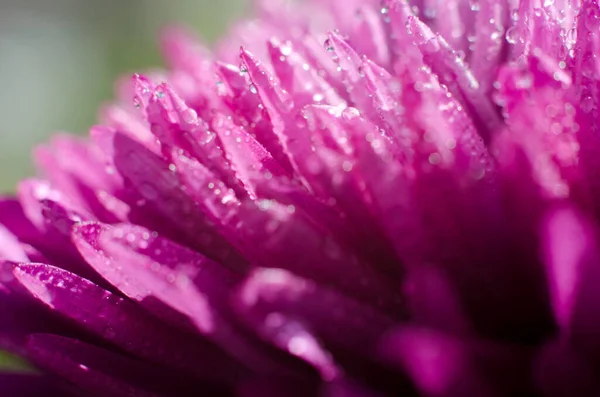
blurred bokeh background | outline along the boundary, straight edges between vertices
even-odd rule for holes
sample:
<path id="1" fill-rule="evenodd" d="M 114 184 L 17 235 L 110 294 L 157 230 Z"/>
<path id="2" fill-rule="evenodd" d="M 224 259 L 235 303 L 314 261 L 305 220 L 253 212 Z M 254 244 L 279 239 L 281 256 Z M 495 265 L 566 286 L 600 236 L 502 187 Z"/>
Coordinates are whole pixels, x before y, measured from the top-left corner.
<path id="1" fill-rule="evenodd" d="M 96 122 L 98 106 L 112 98 L 115 79 L 121 75 L 162 65 L 155 40 L 160 28 L 173 23 L 181 23 L 194 28 L 210 44 L 235 20 L 247 12 L 249 0 L 0 0 L 0 193 L 13 191 L 17 180 L 34 173 L 29 152 L 33 146 L 48 139 L 49 135 L 59 130 L 85 135 L 89 127 Z"/>

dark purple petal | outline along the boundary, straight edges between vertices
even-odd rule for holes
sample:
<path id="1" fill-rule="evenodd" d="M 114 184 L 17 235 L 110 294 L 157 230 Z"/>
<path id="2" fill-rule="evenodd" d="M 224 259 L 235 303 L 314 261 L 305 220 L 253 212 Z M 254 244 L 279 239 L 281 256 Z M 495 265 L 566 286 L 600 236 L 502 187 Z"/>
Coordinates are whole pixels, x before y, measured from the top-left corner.
<path id="1" fill-rule="evenodd" d="M 166 397 L 191 396 L 196 395 L 200 392 L 217 393 L 224 396 L 229 394 L 226 387 L 221 387 L 184 378 L 180 375 L 150 364 L 132 359 L 76 340 L 48 334 L 35 334 L 28 337 L 27 348 L 30 356 L 37 365 L 55 374 L 65 378 L 76 385 L 88 391 L 89 395 L 104 397 L 108 395 L 119 397 Z"/>
<path id="2" fill-rule="evenodd" d="M 20 264 L 13 271 L 16 282 L 26 289 L 30 295 L 54 311 L 73 321 L 83 328 L 130 353 L 143 358 L 187 371 L 203 377 L 232 379 L 236 377 L 239 368 L 230 360 L 224 357 L 223 353 L 214 347 L 181 333 L 176 339 L 172 337 L 178 332 L 165 326 L 132 303 L 103 289 L 84 279 L 57 268 L 39 264 Z"/>
<path id="3" fill-rule="evenodd" d="M 113 141 L 115 153 L 115 166 L 127 181 L 129 187 L 140 200 L 139 204 L 145 208 L 145 212 L 139 212 L 138 217 L 143 215 L 144 219 L 137 219 L 139 223 L 163 230 L 168 230 L 168 235 L 177 241 L 181 241 L 196 247 L 206 254 L 234 266 L 243 260 L 215 231 L 213 227 L 202 215 L 196 207 L 194 202 L 181 190 L 181 183 L 173 167 L 138 143 L 124 135 L 116 134 Z M 146 214 L 149 210 L 157 215 L 152 219 Z"/>
<path id="4" fill-rule="evenodd" d="M 140 227 L 126 225 L 111 227 L 91 223 L 84 224 L 77 229 L 74 239 L 80 250 L 94 268 L 99 273 L 127 296 L 155 314 L 181 326 L 183 320 L 180 316 L 174 318 L 172 312 L 165 312 L 165 308 L 174 310 L 191 322 L 199 332 L 255 371 L 280 372 L 276 362 L 277 356 L 271 356 L 258 341 L 239 327 L 231 316 L 228 301 L 228 296 L 236 282 L 240 280 L 239 276 L 228 269 L 190 250 L 177 245 Z"/>
<path id="5" fill-rule="evenodd" d="M 0 224 L 0 259 L 5 260 L 20 262 L 21 261 L 28 261 L 28 258 L 24 248 L 18 239 L 18 237 L 14 235 L 5 227 Z"/>
<path id="6" fill-rule="evenodd" d="M 22 373 L 0 373 L 0 395 L 4 396 L 27 397 L 63 397 L 78 396 L 82 394 L 67 392 L 68 389 L 55 380 L 45 375 Z"/>
<path id="7" fill-rule="evenodd" d="M 26 335 L 38 332 L 48 332 L 77 336 L 70 327 L 51 313 L 19 295 L 5 290 L 4 281 L 3 281 L 0 287 L 0 319 L 0 348 L 19 355 L 25 355 L 24 344 Z M 1 271 L 3 280 L 7 277 L 6 273 L 11 271 L 7 268 L 7 264 L 3 262 Z"/>
<path id="8" fill-rule="evenodd" d="M 363 305 L 335 291 L 323 287 L 311 281 L 299 278 L 281 269 L 259 269 L 244 283 L 237 297 L 237 307 L 243 317 L 262 337 L 281 349 L 308 362 L 318 369 L 323 379 L 327 381 L 341 381 L 347 373 L 357 377 L 377 388 L 406 391 L 410 388 L 406 383 L 370 359 L 375 352 L 377 340 L 394 324 L 393 320 L 369 306 Z"/>
<path id="9" fill-rule="evenodd" d="M 531 359 L 531 352 L 508 345 L 504 346 L 482 341 L 458 339 L 433 330 L 411 327 L 397 329 L 381 342 L 380 348 L 381 356 L 389 363 L 408 373 L 418 389 L 426 396 L 448 396 L 456 397 L 469 395 L 486 396 L 515 395 L 528 395 L 532 390 L 526 375 Z"/>
<path id="10" fill-rule="evenodd" d="M 544 396 L 553 397 L 566 397 L 576 395 L 597 395 L 600 391 L 600 383 L 597 376 L 597 366 L 587 360 L 584 355 L 563 342 L 557 341 L 550 341 L 541 351 L 535 365 L 535 370 L 534 374 L 537 387 Z"/>
<path id="11" fill-rule="evenodd" d="M 244 203 L 229 221 L 237 236 L 243 244 L 243 250 L 253 262 L 268 267 L 277 268 L 282 267 L 305 278 L 338 288 L 382 307 L 401 312 L 402 308 L 400 300 L 383 275 L 379 274 L 356 257 L 337 241 L 336 237 L 321 224 L 316 224 L 300 210 L 291 205 L 283 205 L 272 200 L 262 200 L 258 204 Z"/>

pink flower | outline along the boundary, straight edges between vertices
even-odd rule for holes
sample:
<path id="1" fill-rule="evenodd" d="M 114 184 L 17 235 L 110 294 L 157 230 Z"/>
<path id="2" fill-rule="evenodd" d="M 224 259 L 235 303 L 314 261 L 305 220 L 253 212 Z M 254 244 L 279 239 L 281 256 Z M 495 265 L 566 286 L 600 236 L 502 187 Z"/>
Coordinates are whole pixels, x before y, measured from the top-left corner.
<path id="1" fill-rule="evenodd" d="M 162 42 L 169 69 L 149 77 L 138 75 L 120 85 L 118 101 L 102 110 L 102 125 L 91 128 L 89 141 L 61 135 L 35 153 L 43 178 L 21 181 L 17 197 L 0 200 L 0 347 L 28 359 L 47 375 L 2 375 L 0 390 L 12 395 L 185 396 L 416 396 L 439 397 L 492 396 L 600 396 L 600 136 L 598 128 L 600 9 L 596 0 L 450 0 L 442 1 L 316 0 L 301 4 L 265 0 L 258 3 L 258 20 L 239 24 L 213 54 L 181 30 L 167 30 Z"/>

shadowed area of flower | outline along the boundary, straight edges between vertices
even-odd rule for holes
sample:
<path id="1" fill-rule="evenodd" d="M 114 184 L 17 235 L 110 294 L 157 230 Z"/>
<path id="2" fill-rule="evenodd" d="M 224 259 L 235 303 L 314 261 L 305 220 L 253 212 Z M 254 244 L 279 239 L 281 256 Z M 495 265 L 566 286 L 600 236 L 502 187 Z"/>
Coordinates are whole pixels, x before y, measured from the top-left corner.
<path id="1" fill-rule="evenodd" d="M 305 396 L 340 397 L 426 396 L 431 397 L 600 395 L 600 229 L 599 47 L 600 9 L 595 0 L 448 0 L 444 2 L 389 0 L 326 0 L 297 3 L 257 1 L 257 20 L 242 22 L 211 52 L 181 29 L 166 30 L 162 43 L 169 70 L 121 81 L 116 102 L 101 110 L 101 124 L 92 128 L 88 141 L 62 135 L 34 152 L 42 177 L 20 182 L 17 196 L 0 199 L 0 347 L 31 362 L 42 374 L 4 374 L 1 383 L 13 395 L 118 396 Z"/>

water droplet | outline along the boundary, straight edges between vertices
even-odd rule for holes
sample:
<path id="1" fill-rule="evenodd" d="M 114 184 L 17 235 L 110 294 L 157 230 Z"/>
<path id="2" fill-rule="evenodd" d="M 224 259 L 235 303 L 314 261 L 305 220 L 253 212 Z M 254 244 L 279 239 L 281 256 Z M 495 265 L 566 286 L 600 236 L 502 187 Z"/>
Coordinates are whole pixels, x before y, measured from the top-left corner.
<path id="1" fill-rule="evenodd" d="M 196 122 L 197 118 L 197 114 L 195 110 L 190 108 L 186 109 L 187 110 L 182 111 L 181 116 L 182 118 L 185 123 L 191 123 L 189 124 Z"/>
<path id="2" fill-rule="evenodd" d="M 565 44 L 569 50 L 572 49 L 575 44 L 577 40 L 577 28 L 572 28 L 567 31 L 567 33 L 565 39 Z"/>
<path id="3" fill-rule="evenodd" d="M 111 327 L 107 327 L 104 331 L 104 337 L 107 339 L 113 339 L 116 335 L 116 334 L 115 330 Z"/>
<path id="4" fill-rule="evenodd" d="M 581 100 L 580 105 L 581 109 L 586 113 L 587 113 L 591 112 L 594 108 L 594 101 L 592 97 L 591 96 L 587 96 Z"/>
<path id="5" fill-rule="evenodd" d="M 272 205 L 272 201 L 270 200 L 260 200 L 258 203 L 259 209 L 262 211 L 267 211 Z"/>
<path id="6" fill-rule="evenodd" d="M 253 94 L 257 94 L 257 89 L 255 85 L 254 84 L 250 84 L 248 88 L 249 88 L 250 92 Z"/>
<path id="7" fill-rule="evenodd" d="M 360 117 L 360 113 L 358 109 L 352 107 L 348 107 L 342 111 L 342 117 L 347 120 L 352 120 L 355 118 Z"/>
<path id="8" fill-rule="evenodd" d="M 441 161 L 441 157 L 439 153 L 433 153 L 429 155 L 428 160 L 430 164 L 435 165 L 439 164 Z"/>
<path id="9" fill-rule="evenodd" d="M 265 325 L 266 325 L 271 328 L 278 328 L 284 325 L 285 321 L 285 317 L 280 314 L 281 313 L 270 313 L 265 319 Z"/>
<path id="10" fill-rule="evenodd" d="M 296 355 L 301 356 L 305 353 L 310 349 L 311 349 L 312 345 L 311 341 L 307 338 L 302 336 L 294 336 L 289 340 L 288 345 L 288 349 L 292 354 Z"/>
<path id="11" fill-rule="evenodd" d="M 520 89 L 528 89 L 532 87 L 533 83 L 533 79 L 531 75 L 527 74 L 517 79 L 516 83 L 516 87 Z"/>
<path id="12" fill-rule="evenodd" d="M 292 54 L 293 50 L 291 43 L 292 42 L 287 41 L 284 45 L 280 47 L 281 54 L 285 56 L 288 56 Z"/>

